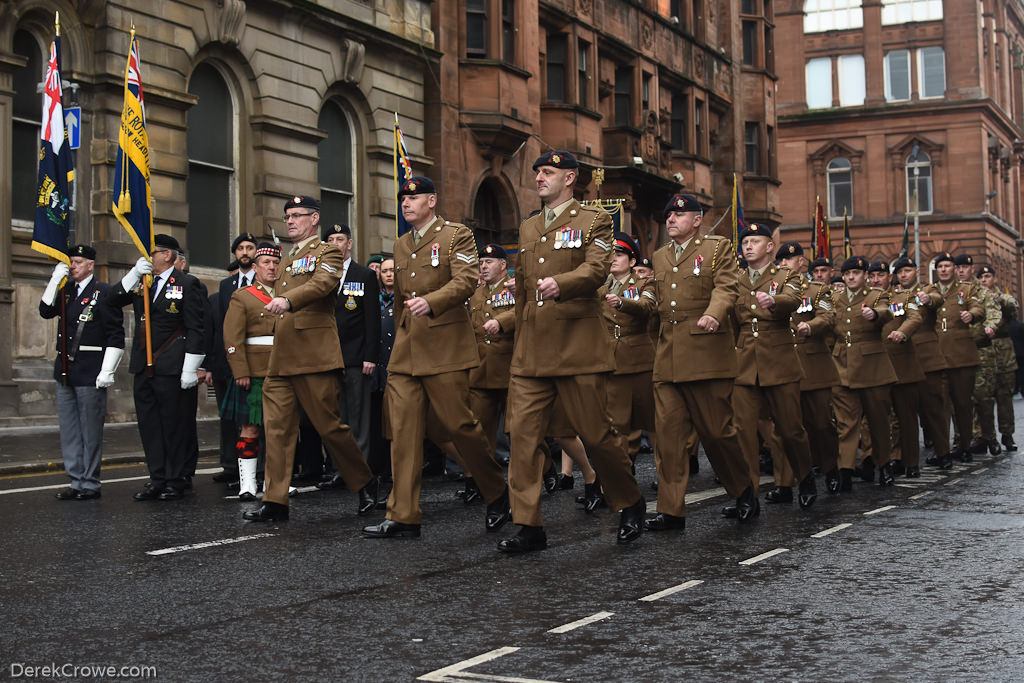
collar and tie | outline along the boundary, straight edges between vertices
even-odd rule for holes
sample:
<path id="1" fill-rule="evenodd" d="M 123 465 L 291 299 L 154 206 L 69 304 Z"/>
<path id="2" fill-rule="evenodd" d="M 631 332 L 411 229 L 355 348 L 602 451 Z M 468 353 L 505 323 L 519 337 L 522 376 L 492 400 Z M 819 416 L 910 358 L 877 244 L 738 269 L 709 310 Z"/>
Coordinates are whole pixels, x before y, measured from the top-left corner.
<path id="1" fill-rule="evenodd" d="M 244 274 L 240 273 L 238 281 L 238 289 L 242 289 L 252 284 L 252 279 L 253 273 L 251 270 L 248 274 Z"/>
<path id="2" fill-rule="evenodd" d="M 759 280 L 764 270 L 758 270 L 748 269 L 748 276 L 751 282 L 751 284 L 756 286 L 757 281 Z"/>
<path id="3" fill-rule="evenodd" d="M 545 228 L 549 227 L 556 217 L 556 213 L 553 209 L 547 208 L 545 211 Z"/>

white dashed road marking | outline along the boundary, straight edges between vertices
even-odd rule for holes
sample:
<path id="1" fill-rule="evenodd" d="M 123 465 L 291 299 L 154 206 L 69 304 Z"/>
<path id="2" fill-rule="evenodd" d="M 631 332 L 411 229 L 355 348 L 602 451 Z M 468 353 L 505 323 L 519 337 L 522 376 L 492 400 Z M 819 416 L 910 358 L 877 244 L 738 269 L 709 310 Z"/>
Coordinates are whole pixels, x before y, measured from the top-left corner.
<path id="1" fill-rule="evenodd" d="M 639 601 L 644 601 L 651 602 L 687 589 L 694 587 L 703 583 L 703 580 L 691 580 L 649 595 L 639 598 Z"/>
<path id="2" fill-rule="evenodd" d="M 164 555 L 205 548 L 232 544 L 255 539 L 270 537 L 274 535 L 269 533 L 258 533 L 239 537 L 204 542 L 155 550 L 146 552 L 147 555 L 156 556 Z"/>
<path id="3" fill-rule="evenodd" d="M 786 548 L 777 548 L 775 549 L 739 562 L 740 565 L 749 566 L 769 558 L 790 551 Z"/>
<path id="4" fill-rule="evenodd" d="M 843 523 L 817 533 L 811 535 L 810 538 L 823 538 L 831 534 L 849 527 L 853 525 L 850 523 Z"/>
<path id="5" fill-rule="evenodd" d="M 894 509 L 898 506 L 892 505 L 888 505 L 865 512 L 862 514 L 865 516 L 873 515 L 893 509 Z"/>
<path id="6" fill-rule="evenodd" d="M 548 633 L 561 634 L 611 617 L 615 613 L 603 611 L 578 620 L 549 630 Z"/>

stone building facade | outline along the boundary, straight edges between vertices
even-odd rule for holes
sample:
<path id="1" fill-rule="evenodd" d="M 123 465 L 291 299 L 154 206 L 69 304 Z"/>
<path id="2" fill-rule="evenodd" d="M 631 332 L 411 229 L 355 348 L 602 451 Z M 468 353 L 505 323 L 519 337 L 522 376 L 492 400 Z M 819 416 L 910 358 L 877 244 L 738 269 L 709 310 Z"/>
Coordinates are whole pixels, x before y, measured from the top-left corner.
<path id="1" fill-rule="evenodd" d="M 920 254 L 925 263 L 939 251 L 966 252 L 996 268 L 1002 286 L 1021 292 L 1021 168 L 1024 161 L 1024 7 L 1019 0 L 981 0 L 973 3 L 950 0 L 777 0 L 776 6 L 779 82 L 779 159 L 784 236 L 809 244 L 811 214 L 818 196 L 830 217 L 834 256 L 841 258 L 843 208 L 848 209 L 854 250 L 870 259 L 893 260 L 901 248 L 905 217 L 910 227 L 910 252 L 913 256 L 914 190 L 917 186 Z"/>

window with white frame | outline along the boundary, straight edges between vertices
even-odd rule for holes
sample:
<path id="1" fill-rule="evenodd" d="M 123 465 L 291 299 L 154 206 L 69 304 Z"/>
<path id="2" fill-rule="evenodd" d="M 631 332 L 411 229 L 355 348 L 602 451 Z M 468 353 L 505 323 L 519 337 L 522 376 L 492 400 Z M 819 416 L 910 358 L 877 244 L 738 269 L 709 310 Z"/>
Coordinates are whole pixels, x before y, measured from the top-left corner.
<path id="1" fill-rule="evenodd" d="M 808 59 L 805 70 L 805 83 L 806 101 L 808 109 L 816 109 L 832 107 L 832 72 L 831 57 Z"/>
<path id="2" fill-rule="evenodd" d="M 945 78 L 944 49 L 940 46 L 925 47 L 918 50 L 918 73 L 920 93 L 921 98 L 934 98 L 943 97 L 945 93 Z"/>
<path id="3" fill-rule="evenodd" d="M 917 21 L 941 20 L 943 16 L 943 0 L 882 0 L 882 25 L 900 24 Z"/>
<path id="4" fill-rule="evenodd" d="M 841 157 L 836 157 L 829 162 L 826 168 L 828 192 L 828 214 L 830 218 L 840 218 L 845 215 L 853 216 L 852 201 L 852 166 L 848 159 Z"/>
<path id="5" fill-rule="evenodd" d="M 806 0 L 804 7 L 804 32 L 809 33 L 860 28 L 863 26 L 863 15 L 861 5 L 861 0 Z"/>
<path id="6" fill-rule="evenodd" d="M 338 224 L 351 224 L 353 220 L 353 202 L 355 195 L 355 151 L 353 125 L 347 112 L 337 101 L 331 100 L 326 102 L 318 119 L 318 127 L 328 134 L 318 144 L 318 180 L 321 192 L 321 224 L 327 225 Z"/>
<path id="7" fill-rule="evenodd" d="M 887 101 L 904 101 L 910 99 L 911 86 L 910 81 L 910 50 L 902 49 L 888 52 L 884 57 L 885 95 Z"/>
<path id="8" fill-rule="evenodd" d="M 839 96 L 840 106 L 856 106 L 864 104 L 866 94 L 865 83 L 864 56 L 859 54 L 841 55 L 838 60 L 838 68 Z"/>
<path id="9" fill-rule="evenodd" d="M 906 162 L 907 200 L 907 212 L 913 212 L 917 207 L 920 214 L 929 214 L 933 211 L 932 198 L 932 187 L 931 160 L 929 155 L 922 151 L 918 151 L 916 158 L 912 155 L 908 155 Z M 917 199 L 915 204 L 915 194 Z"/>

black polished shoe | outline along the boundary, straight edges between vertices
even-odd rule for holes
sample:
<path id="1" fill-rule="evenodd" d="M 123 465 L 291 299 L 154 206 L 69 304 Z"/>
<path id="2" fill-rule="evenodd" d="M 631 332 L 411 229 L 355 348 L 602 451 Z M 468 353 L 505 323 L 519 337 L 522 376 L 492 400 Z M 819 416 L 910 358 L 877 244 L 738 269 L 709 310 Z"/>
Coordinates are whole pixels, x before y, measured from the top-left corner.
<path id="1" fill-rule="evenodd" d="M 472 477 L 467 477 L 465 481 L 465 488 L 458 493 L 459 497 L 461 497 L 466 505 L 472 504 L 472 503 L 481 498 L 482 494 Z"/>
<path id="2" fill-rule="evenodd" d="M 561 473 L 558 476 L 558 482 L 555 490 L 572 490 L 574 487 L 574 475 Z"/>
<path id="3" fill-rule="evenodd" d="M 361 532 L 364 538 L 418 538 L 421 534 L 421 526 L 418 524 L 408 524 L 396 522 L 392 520 L 386 519 L 379 524 L 364 527 Z"/>
<path id="4" fill-rule="evenodd" d="M 1017 450 L 1017 446 L 1011 434 L 1003 434 L 1001 441 L 1003 446 L 1007 452 L 1015 451 Z"/>
<path id="5" fill-rule="evenodd" d="M 798 504 L 803 509 L 810 508 L 815 502 L 817 498 L 817 491 L 815 475 L 811 471 L 800 483 L 798 489 Z"/>
<path id="6" fill-rule="evenodd" d="M 184 498 L 184 492 L 175 488 L 167 488 L 158 494 L 158 499 L 162 501 L 176 500 Z"/>
<path id="7" fill-rule="evenodd" d="M 75 500 L 80 491 L 70 487 L 55 494 L 56 500 Z"/>
<path id="8" fill-rule="evenodd" d="M 852 491 L 852 482 L 853 470 L 844 468 L 839 470 L 840 480 L 839 492 L 848 492 Z"/>
<path id="9" fill-rule="evenodd" d="M 902 460 L 895 460 L 890 463 L 893 469 L 893 474 L 896 476 L 904 475 L 906 471 L 906 466 L 902 462 Z"/>
<path id="10" fill-rule="evenodd" d="M 998 455 L 1003 451 L 998 441 L 994 439 L 987 441 L 987 445 L 988 451 L 992 456 Z"/>
<path id="11" fill-rule="evenodd" d="M 750 520 L 760 514 L 760 506 L 758 498 L 754 491 L 753 485 L 749 485 L 737 500 L 736 503 L 737 519 L 742 523 Z"/>
<path id="12" fill-rule="evenodd" d="M 228 484 L 232 482 L 238 482 L 240 479 L 238 470 L 231 470 L 225 469 L 220 472 L 213 475 L 212 481 L 218 483 L 223 483 Z"/>
<path id="13" fill-rule="evenodd" d="M 507 486 L 501 496 L 496 500 L 487 504 L 485 520 L 485 527 L 487 532 L 493 532 L 497 531 L 509 521 L 511 520 L 511 512 L 509 494 Z"/>
<path id="14" fill-rule="evenodd" d="M 151 483 L 147 483 L 142 490 L 133 495 L 133 499 L 137 501 L 142 501 L 157 500 L 164 489 L 157 488 Z"/>
<path id="15" fill-rule="evenodd" d="M 894 476 L 892 460 L 891 461 L 879 469 L 879 476 L 878 481 L 880 486 L 885 487 L 893 485 L 895 477 Z"/>
<path id="16" fill-rule="evenodd" d="M 516 535 L 498 542 L 497 549 L 502 552 L 511 553 L 524 553 L 546 549 L 547 545 L 546 533 L 542 527 L 534 527 L 523 525 Z"/>
<path id="17" fill-rule="evenodd" d="M 686 518 L 663 513 L 657 513 L 653 518 L 649 518 L 644 521 L 644 528 L 648 531 L 654 531 L 671 530 L 676 529 L 681 530 L 685 529 Z"/>
<path id="18" fill-rule="evenodd" d="M 841 485 L 839 470 L 837 469 L 833 469 L 825 473 L 825 478 L 826 488 L 829 493 L 833 495 L 839 493 Z"/>
<path id="19" fill-rule="evenodd" d="M 908 478 L 920 478 L 920 466 L 912 466 L 906 468 L 905 477 Z"/>
<path id="20" fill-rule="evenodd" d="M 324 475 L 320 482 L 315 485 L 319 490 L 329 490 L 337 488 L 341 488 L 345 486 L 345 483 L 339 474 L 336 473 L 331 475 Z"/>
<path id="21" fill-rule="evenodd" d="M 925 460 L 925 464 L 929 466 L 938 466 L 941 459 L 937 455 L 928 456 Z"/>
<path id="22" fill-rule="evenodd" d="M 765 493 L 765 498 L 766 502 L 775 504 L 778 503 L 793 503 L 793 494 L 792 487 L 787 486 L 783 487 L 777 486 Z"/>
<path id="23" fill-rule="evenodd" d="M 379 479 L 374 475 L 368 484 L 358 491 L 358 504 L 357 513 L 360 515 L 365 515 L 376 508 L 379 489 Z"/>
<path id="24" fill-rule="evenodd" d="M 101 497 L 101 492 L 98 490 L 83 490 L 76 493 L 75 500 L 83 501 L 97 499 Z"/>
<path id="25" fill-rule="evenodd" d="M 587 513 L 591 513 L 602 507 L 606 507 L 606 503 L 602 492 L 599 480 L 595 479 L 593 483 L 589 484 L 585 484 L 584 508 Z"/>
<path id="26" fill-rule="evenodd" d="M 691 455 L 689 464 L 690 470 L 690 475 L 694 474 L 699 473 L 700 469 L 699 456 L 697 455 Z"/>
<path id="27" fill-rule="evenodd" d="M 953 459 L 948 453 L 945 457 L 939 458 L 936 466 L 942 470 L 948 470 L 952 469 L 953 465 Z"/>
<path id="28" fill-rule="evenodd" d="M 266 501 L 256 510 L 250 510 L 243 513 L 243 519 L 260 522 L 272 522 L 287 521 L 289 518 L 289 506 Z"/>
<path id="29" fill-rule="evenodd" d="M 979 437 L 972 440 L 967 452 L 974 454 L 982 454 L 986 451 L 987 445 L 987 441 Z"/>
<path id="30" fill-rule="evenodd" d="M 242 492 L 238 495 L 238 500 L 242 502 L 251 502 L 256 500 L 256 495 L 250 492 L 246 491 Z"/>
<path id="31" fill-rule="evenodd" d="M 645 526 L 646 501 L 642 496 L 637 502 L 621 511 L 617 539 L 618 544 L 628 544 L 638 539 L 643 533 Z"/>
<path id="32" fill-rule="evenodd" d="M 543 487 L 545 491 L 550 494 L 555 490 L 558 484 L 558 471 L 552 466 L 543 474 Z"/>
<path id="33" fill-rule="evenodd" d="M 972 456 L 967 452 L 957 447 L 949 450 L 948 457 L 953 460 L 957 460 L 963 462 L 969 462 L 973 460 Z"/>
<path id="34" fill-rule="evenodd" d="M 723 506 L 721 509 L 721 513 L 725 518 L 735 519 L 739 517 L 738 509 L 736 505 L 730 505 L 728 506 Z"/>
<path id="35" fill-rule="evenodd" d="M 862 460 L 856 471 L 862 480 L 868 482 L 873 482 L 875 478 L 875 464 L 869 459 L 865 460 Z"/>

